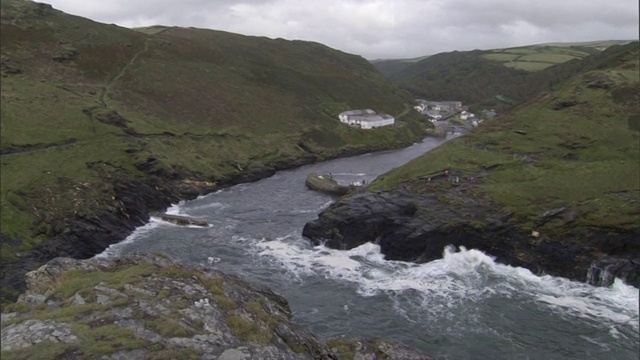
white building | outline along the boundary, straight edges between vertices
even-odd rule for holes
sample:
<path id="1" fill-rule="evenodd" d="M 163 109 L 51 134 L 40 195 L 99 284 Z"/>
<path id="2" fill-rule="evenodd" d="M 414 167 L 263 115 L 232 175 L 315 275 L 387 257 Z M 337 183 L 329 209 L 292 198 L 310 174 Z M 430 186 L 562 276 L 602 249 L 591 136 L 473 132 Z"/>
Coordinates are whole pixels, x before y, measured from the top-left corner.
<path id="1" fill-rule="evenodd" d="M 462 111 L 460 115 L 460 119 L 463 120 L 465 120 L 475 118 L 475 114 L 467 112 L 468 111 Z"/>
<path id="2" fill-rule="evenodd" d="M 394 125 L 395 121 L 394 117 L 390 115 L 386 114 L 381 114 L 377 115 L 368 116 L 362 119 L 360 125 L 362 129 L 370 129 L 392 125 Z"/>
<path id="3" fill-rule="evenodd" d="M 369 115 L 373 115 L 377 114 L 373 110 L 369 109 L 364 109 L 362 110 L 351 110 L 340 113 L 338 117 L 342 123 L 347 123 L 345 124 L 354 125 L 348 120 L 352 117 L 355 118 L 356 116 Z"/>
<path id="4" fill-rule="evenodd" d="M 425 113 L 427 116 L 434 120 L 438 120 L 442 119 L 442 115 L 439 111 L 433 110 L 427 110 Z"/>
<path id="5" fill-rule="evenodd" d="M 352 110 L 343 112 L 338 116 L 341 122 L 346 124 L 364 129 L 371 129 L 385 126 L 394 125 L 396 119 L 392 116 L 387 114 L 376 114 L 372 109 L 365 109 L 363 110 Z"/>

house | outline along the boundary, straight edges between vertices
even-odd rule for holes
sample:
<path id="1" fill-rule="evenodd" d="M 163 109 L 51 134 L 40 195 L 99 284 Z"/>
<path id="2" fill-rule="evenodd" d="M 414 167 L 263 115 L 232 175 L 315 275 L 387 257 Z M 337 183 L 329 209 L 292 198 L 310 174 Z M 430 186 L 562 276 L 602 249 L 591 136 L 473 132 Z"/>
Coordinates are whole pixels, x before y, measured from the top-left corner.
<path id="1" fill-rule="evenodd" d="M 427 108 L 426 104 L 422 103 L 419 104 L 415 106 L 414 107 L 415 110 L 422 114 L 427 110 Z"/>
<path id="2" fill-rule="evenodd" d="M 369 109 L 364 109 L 360 110 L 351 110 L 343 112 L 338 115 L 339 118 L 342 123 L 346 123 L 350 125 L 354 125 L 349 122 L 349 118 L 352 117 L 360 116 L 365 115 L 373 115 L 377 114 L 373 110 Z"/>
<path id="3" fill-rule="evenodd" d="M 395 123 L 395 118 L 388 114 L 380 114 L 378 115 L 371 115 L 361 119 L 361 123 L 360 125 L 362 129 L 370 129 L 392 125 Z"/>
<path id="4" fill-rule="evenodd" d="M 433 110 L 429 110 L 425 112 L 426 115 L 432 119 L 437 120 L 438 120 L 442 119 L 442 115 L 439 111 Z"/>
<path id="5" fill-rule="evenodd" d="M 468 111 L 462 111 L 460 114 L 460 119 L 463 120 L 468 120 L 475 118 L 475 114 L 467 112 Z"/>
<path id="6" fill-rule="evenodd" d="M 341 113 L 338 116 L 341 122 L 346 124 L 364 129 L 371 129 L 385 126 L 394 125 L 395 121 L 394 117 L 388 114 L 380 113 L 382 114 L 376 114 L 372 109 L 365 109 L 363 110 L 352 110 Z"/>
<path id="7" fill-rule="evenodd" d="M 429 109 L 438 111 L 447 112 L 457 112 L 463 109 L 462 102 L 458 101 L 434 101 L 418 100 L 423 104 Z"/>
<path id="8" fill-rule="evenodd" d="M 484 120 L 482 119 L 474 119 L 473 121 L 472 119 L 472 124 L 475 128 L 476 127 L 481 124 L 482 124 Z"/>

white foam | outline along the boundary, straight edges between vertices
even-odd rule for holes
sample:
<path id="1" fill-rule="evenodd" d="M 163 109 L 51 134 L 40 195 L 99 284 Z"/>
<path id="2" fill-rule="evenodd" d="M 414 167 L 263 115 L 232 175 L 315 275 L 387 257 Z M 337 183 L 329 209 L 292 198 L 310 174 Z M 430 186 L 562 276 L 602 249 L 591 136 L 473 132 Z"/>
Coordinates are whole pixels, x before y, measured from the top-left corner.
<path id="1" fill-rule="evenodd" d="M 307 253 L 285 241 L 291 237 L 289 235 L 272 241 L 263 241 L 255 244 L 260 251 L 259 255 L 267 255 L 273 258 L 284 268 L 295 276 L 308 275 L 314 274 L 312 268 L 312 264 L 308 261 L 309 257 Z"/>
<path id="2" fill-rule="evenodd" d="M 445 249 L 442 259 L 423 264 L 417 264 L 398 261 L 385 261 L 378 245 L 367 243 L 345 252 L 320 246 L 310 247 L 301 239 L 293 235 L 256 244 L 260 255 L 272 258 L 298 277 L 317 274 L 340 281 L 346 281 L 356 284 L 361 295 L 368 296 L 386 293 L 392 296 L 408 291 L 418 292 L 421 296 L 423 310 L 432 312 L 447 311 L 446 307 L 455 307 L 470 301 L 478 302 L 493 296 L 526 298 L 563 315 L 608 322 L 612 325 L 629 324 L 637 333 L 639 314 L 638 305 L 639 297 L 638 290 L 617 279 L 611 287 L 598 287 L 553 276 L 538 276 L 526 269 L 496 263 L 492 257 L 478 250 L 461 248 L 457 251 L 452 248 Z M 438 309 L 437 304 L 446 304 L 445 308 Z"/>
<path id="3" fill-rule="evenodd" d="M 226 189 L 221 189 L 214 192 L 202 195 L 197 196 L 196 200 L 199 200 L 204 199 L 208 197 L 213 196 L 220 193 L 224 191 Z"/>
<path id="4" fill-rule="evenodd" d="M 133 233 L 132 233 L 124 240 L 118 243 L 113 244 L 108 247 L 101 253 L 95 255 L 95 257 L 108 258 L 114 258 L 119 256 L 122 248 L 127 244 L 134 242 L 135 240 L 162 225 L 167 224 L 167 223 L 156 217 L 151 217 L 148 223 L 135 229 Z"/>
<path id="5" fill-rule="evenodd" d="M 171 215 L 180 215 L 183 207 L 185 203 L 184 201 L 180 201 L 180 202 L 176 204 L 171 204 L 173 205 L 166 209 L 165 213 Z"/>

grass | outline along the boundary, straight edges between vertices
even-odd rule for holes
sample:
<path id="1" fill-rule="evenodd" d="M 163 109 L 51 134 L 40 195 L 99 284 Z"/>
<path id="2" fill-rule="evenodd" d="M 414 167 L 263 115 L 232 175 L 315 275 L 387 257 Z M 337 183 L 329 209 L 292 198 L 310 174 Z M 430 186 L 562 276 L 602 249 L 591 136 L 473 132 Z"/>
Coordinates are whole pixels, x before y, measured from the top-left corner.
<path id="1" fill-rule="evenodd" d="M 522 70 L 530 72 L 534 72 L 543 70 L 548 68 L 554 65 L 554 64 L 546 62 L 540 62 L 518 61 L 510 62 L 504 63 L 504 66 L 518 70 Z"/>
<path id="2" fill-rule="evenodd" d="M 576 59 L 581 59 L 589 55 L 590 52 L 566 46 L 545 46 L 535 45 L 527 47 L 491 50 L 486 52 L 481 56 L 487 59 L 497 61 L 510 68 L 532 72 L 540 71 L 554 65 L 559 64 Z"/>
<path id="3" fill-rule="evenodd" d="M 203 332 L 202 326 L 195 328 L 174 319 L 169 316 L 158 314 L 144 320 L 147 328 L 157 333 L 164 338 L 171 338 L 175 337 L 182 338 L 189 338 L 194 336 Z"/>
<path id="4" fill-rule="evenodd" d="M 378 178 L 370 187 L 374 189 L 392 189 L 408 183 L 416 187 L 425 186 L 415 179 L 427 177 L 448 168 L 468 174 L 484 174 L 475 188 L 505 210 L 514 214 L 512 221 L 527 230 L 535 226 L 541 214 L 550 209 L 564 207 L 576 210 L 580 215 L 572 225 L 576 227 L 601 227 L 621 230 L 636 228 L 640 205 L 640 168 L 638 154 L 639 132 L 629 122 L 629 114 L 637 114 L 638 84 L 637 46 L 622 54 L 595 70 L 578 74 L 568 81 L 558 85 L 555 92 L 532 100 L 500 118 L 486 122 L 466 136 L 452 141 Z M 573 98 L 577 105 L 554 111 L 555 103 Z M 545 230 L 554 232 L 565 231 L 562 224 L 550 222 Z M 608 84 L 609 88 L 591 87 L 595 82 Z"/>
<path id="5" fill-rule="evenodd" d="M 146 345 L 146 341 L 135 338 L 132 330 L 112 325 L 108 325 L 96 327 L 92 327 L 84 324 L 73 324 L 72 329 L 73 333 L 77 335 L 80 339 L 79 347 L 82 348 L 83 353 L 90 357 L 94 357 L 102 355 L 108 355 L 120 350 L 131 350 L 141 348 Z"/>
<path id="6" fill-rule="evenodd" d="M 81 270 L 72 270 L 65 273 L 57 283 L 51 295 L 55 298 L 62 300 L 71 296 L 81 290 L 91 289 L 98 284 L 118 290 L 122 290 L 125 284 L 134 284 L 143 283 L 142 277 L 153 274 L 156 270 L 154 265 L 145 263 L 120 269 L 114 269 L 114 271 L 98 271 L 88 272 Z"/>
<path id="7" fill-rule="evenodd" d="M 0 358 L 7 360 L 46 360 L 59 358 L 64 356 L 64 354 L 73 346 L 66 344 L 47 340 L 23 349 L 11 351 L 2 351 L 0 354 Z"/>
<path id="8" fill-rule="evenodd" d="M 227 324 L 232 334 L 240 340 L 262 345 L 266 345 L 271 341 L 272 335 L 272 331 L 269 329 L 266 330 L 261 328 L 255 321 L 248 319 L 241 315 L 229 315 L 227 318 Z"/>

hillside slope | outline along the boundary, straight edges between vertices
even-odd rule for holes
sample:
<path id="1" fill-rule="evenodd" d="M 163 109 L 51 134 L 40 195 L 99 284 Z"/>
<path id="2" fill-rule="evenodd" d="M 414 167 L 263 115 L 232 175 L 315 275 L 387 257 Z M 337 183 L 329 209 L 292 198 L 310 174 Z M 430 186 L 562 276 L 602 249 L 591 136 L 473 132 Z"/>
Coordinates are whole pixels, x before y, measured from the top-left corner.
<path id="1" fill-rule="evenodd" d="M 538 92 L 548 90 L 550 85 L 562 80 L 558 75 L 565 75 L 583 59 L 600 53 L 611 46 L 626 44 L 630 42 L 613 40 L 599 42 L 542 44 L 503 49 L 481 50 L 442 53 L 421 59 L 376 61 L 372 63 L 376 68 L 403 88 L 408 90 L 417 97 L 434 100 L 459 100 L 474 106 L 501 108 L 507 108 L 534 95 Z M 495 97 L 501 94 L 508 102 L 502 102 Z"/>
<path id="2" fill-rule="evenodd" d="M 443 246 L 450 245 L 481 249 L 496 257 L 501 262 L 583 281 L 608 284 L 617 276 L 636 286 L 640 286 L 640 122 L 639 48 L 637 42 L 622 46 L 612 47 L 602 54 L 584 59 L 572 77 L 555 85 L 556 91 L 541 93 L 503 115 L 446 144 L 376 179 L 369 188 L 386 192 L 357 195 L 333 205 L 305 227 L 303 234 L 315 242 L 322 241 L 337 248 L 350 248 L 375 238 L 388 258 L 415 261 L 428 261 L 441 257 Z M 364 211 L 363 207 L 379 212 Z"/>
<path id="3" fill-rule="evenodd" d="M 133 30 L 65 14 L 46 5 L 23 0 L 1 0 L 2 100 L 0 150 L 2 156 L 1 227 L 3 284 L 8 286 L 5 296 L 22 285 L 21 274 L 55 256 L 88 257 L 126 236 L 134 226 L 147 221 L 149 209 L 161 209 L 179 198 L 191 197 L 233 183 L 260 178 L 281 169 L 344 154 L 403 146 L 422 137 L 427 126 L 411 108 L 412 100 L 408 93 L 399 90 L 361 57 L 346 54 L 316 43 L 251 37 L 204 29 L 155 27 Z M 365 107 L 395 115 L 398 120 L 395 127 L 366 132 L 340 124 L 336 114 L 348 109 Z"/>

